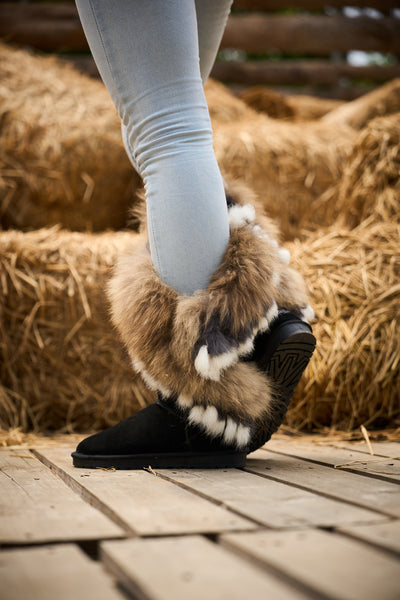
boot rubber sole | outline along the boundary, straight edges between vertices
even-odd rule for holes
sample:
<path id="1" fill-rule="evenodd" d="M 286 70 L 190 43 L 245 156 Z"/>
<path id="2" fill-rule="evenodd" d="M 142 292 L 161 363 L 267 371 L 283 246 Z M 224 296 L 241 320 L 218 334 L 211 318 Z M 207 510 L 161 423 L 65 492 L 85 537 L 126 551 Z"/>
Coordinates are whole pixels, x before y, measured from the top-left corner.
<path id="1" fill-rule="evenodd" d="M 241 452 L 199 453 L 181 452 L 177 453 L 160 453 L 125 455 L 86 455 L 76 452 L 72 452 L 73 466 L 80 468 L 104 468 L 127 469 L 127 470 L 152 468 L 153 469 L 182 469 L 186 468 L 201 469 L 235 468 L 242 467 L 245 465 L 246 457 L 246 453 Z"/>
<path id="2" fill-rule="evenodd" d="M 311 358 L 315 348 L 316 342 L 314 335 L 308 331 L 293 331 L 288 337 L 279 343 L 265 367 L 265 371 L 274 381 L 279 386 L 281 395 L 286 397 L 290 394 L 291 397 L 305 370 Z M 291 323 L 287 323 L 283 329 L 290 330 Z"/>
<path id="3" fill-rule="evenodd" d="M 251 441 L 249 452 L 252 452 L 267 443 L 280 426 L 285 416 L 295 389 L 314 352 L 316 340 L 309 325 L 298 320 L 294 321 L 287 320 L 277 326 L 275 330 L 269 334 L 267 343 L 263 343 L 266 338 L 258 340 L 257 361 L 258 368 L 265 372 L 271 379 L 274 385 L 273 402 L 263 418 L 259 420 L 256 432 Z"/>

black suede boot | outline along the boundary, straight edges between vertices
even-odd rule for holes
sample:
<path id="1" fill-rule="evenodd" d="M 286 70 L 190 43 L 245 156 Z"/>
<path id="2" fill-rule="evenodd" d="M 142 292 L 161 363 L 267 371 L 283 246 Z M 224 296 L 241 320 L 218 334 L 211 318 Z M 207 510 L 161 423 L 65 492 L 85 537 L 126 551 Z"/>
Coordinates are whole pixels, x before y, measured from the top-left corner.
<path id="1" fill-rule="evenodd" d="M 165 401 L 159 393 L 156 403 L 149 406 L 105 431 L 93 435 L 82 441 L 72 455 L 74 466 L 91 468 L 102 467 L 113 467 L 117 469 L 166 468 L 216 468 L 239 467 L 245 465 L 246 451 L 239 451 L 234 447 L 229 448 L 218 439 L 212 439 L 197 426 L 189 424 L 186 418 L 179 412 L 178 408 L 173 409 L 173 400 Z"/>
<path id="2" fill-rule="evenodd" d="M 243 466 L 247 454 L 265 444 L 279 427 L 286 413 L 295 388 L 311 357 L 315 346 L 315 340 L 310 326 L 289 311 L 280 311 L 269 331 L 257 336 L 253 353 L 245 361 L 255 363 L 275 382 L 273 402 L 264 416 L 251 426 L 252 431 L 248 445 L 239 451 L 235 446 L 224 443 L 224 430 L 219 437 L 212 438 L 200 427 L 189 422 L 184 410 L 177 405 L 175 398 L 165 398 L 159 393 L 156 403 L 149 406 L 105 431 L 92 435 L 81 442 L 72 456 L 75 467 L 113 467 L 117 469 L 164 468 L 222 468 Z"/>
<path id="3" fill-rule="evenodd" d="M 206 289 L 197 291 L 193 296 L 181 295 L 162 281 L 154 270 L 146 235 L 138 236 L 131 251 L 120 257 L 108 288 L 112 319 L 126 346 L 134 368 L 152 390 L 159 393 L 158 402 L 108 430 L 85 439 L 73 455 L 74 465 L 83 467 L 112 466 L 118 468 L 167 467 L 204 468 L 243 466 L 246 454 L 264 444 L 280 424 L 285 414 L 295 386 L 311 356 L 315 342 L 309 327 L 303 320 L 313 315 L 302 276 L 287 265 L 288 253 L 280 248 L 275 238 L 276 228 L 249 203 L 235 201 L 228 198 L 230 237 L 224 257 Z"/>

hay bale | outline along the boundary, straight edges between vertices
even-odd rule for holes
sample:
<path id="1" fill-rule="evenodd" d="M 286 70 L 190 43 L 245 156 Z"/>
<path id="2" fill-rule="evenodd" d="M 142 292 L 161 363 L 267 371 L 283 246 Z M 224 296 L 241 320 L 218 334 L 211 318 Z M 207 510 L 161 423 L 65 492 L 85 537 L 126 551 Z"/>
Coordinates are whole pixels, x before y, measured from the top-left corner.
<path id="1" fill-rule="evenodd" d="M 312 228 L 333 223 L 337 215 L 335 203 L 337 192 L 336 188 L 356 135 L 353 129 L 345 125 L 332 127 L 318 121 L 302 123 L 295 123 L 271 118 L 264 114 L 258 113 L 242 100 L 235 97 L 225 86 L 212 81 L 205 87 L 214 133 L 214 149 L 223 175 L 229 180 L 235 179 L 242 181 L 256 193 L 269 215 L 277 220 L 284 239 L 294 239 L 303 228 Z"/>
<path id="2" fill-rule="evenodd" d="M 294 263 L 298 265 L 311 288 L 313 303 L 318 319 L 314 327 L 317 340 L 317 348 L 305 376 L 296 391 L 287 419 L 289 426 L 298 429 L 320 429 L 325 426 L 343 430 L 350 430 L 363 424 L 369 427 L 382 428 L 398 423 L 400 412 L 400 338 L 398 334 L 400 307 L 400 250 L 399 246 L 400 226 L 391 222 L 376 223 L 371 218 L 352 230 L 335 226 L 318 233 L 310 234 L 305 242 L 296 241 L 291 248 Z"/>
<path id="3" fill-rule="evenodd" d="M 313 96 L 297 94 L 299 95 L 286 95 L 286 103 L 291 107 L 294 113 L 295 120 L 300 121 L 306 121 L 318 119 L 335 109 L 345 104 L 344 101 L 335 99 L 321 98 Z"/>
<path id="4" fill-rule="evenodd" d="M 0 145 L 0 225 L 4 228 L 33 229 L 58 223 L 68 229 L 96 231 L 124 226 L 129 205 L 138 182 L 123 148 L 118 119 L 104 86 L 76 72 L 72 67 L 59 63 L 55 59 L 33 56 L 26 52 L 0 45 L 0 75 L 5 83 L 0 89 L 0 113 L 2 117 L 2 139 Z M 222 169 L 228 177 L 242 178 L 260 195 L 271 214 L 279 216 L 282 231 L 286 238 L 295 236 L 299 228 L 312 223 L 328 223 L 332 184 L 340 177 L 344 157 L 349 148 L 349 128 L 330 127 L 305 129 L 304 125 L 281 122 L 256 113 L 221 84 L 211 81 L 205 86 L 215 133 L 215 147 Z M 316 199 L 324 195 L 319 204 L 320 210 L 316 212 Z"/>
<path id="5" fill-rule="evenodd" d="M 205 94 L 210 115 L 214 123 L 227 123 L 246 118 L 254 112 L 242 100 L 237 97 L 223 84 L 212 79 L 208 79 L 204 87 Z"/>
<path id="6" fill-rule="evenodd" d="M 342 105 L 325 115 L 322 119 L 326 124 L 334 126 L 347 125 L 355 129 L 359 130 L 363 128 L 373 119 L 379 116 L 386 116 L 400 112 L 400 79 L 395 79 L 362 96 L 355 100 Z"/>
<path id="7" fill-rule="evenodd" d="M 239 96 L 246 104 L 257 112 L 265 113 L 272 118 L 287 120 L 293 120 L 295 117 L 295 111 L 288 103 L 284 95 L 269 89 L 262 86 L 254 86 L 243 91 Z"/>
<path id="8" fill-rule="evenodd" d="M 335 203 L 337 194 L 335 186 L 340 179 L 355 136 L 354 131 L 347 127 L 328 127 L 318 122 L 300 124 L 275 120 L 264 115 L 253 112 L 244 119 L 231 123 L 214 123 L 214 145 L 217 158 L 224 176 L 228 179 L 237 179 L 243 181 L 256 192 L 270 216 L 277 220 L 284 239 L 292 239 L 300 235 L 301 230 L 305 228 L 314 228 L 333 223 L 337 214 Z"/>
<path id="9" fill-rule="evenodd" d="M 256 86 L 247 89 L 238 96 L 250 107 L 259 112 L 264 113 L 273 118 L 291 121 L 306 121 L 318 119 L 332 110 L 343 104 L 340 100 L 325 99 L 306 95 L 294 95 L 282 94 L 262 86 Z"/>
<path id="10" fill-rule="evenodd" d="M 12 231 L 0 232 L 0 427 L 45 430 L 53 429 L 66 431 L 98 429 L 112 424 L 134 412 L 151 398 L 139 379 L 135 376 L 112 328 L 107 313 L 107 306 L 103 289 L 106 278 L 116 255 L 135 239 L 135 234 L 126 232 L 95 234 L 62 231 L 53 228 L 25 233 Z"/>
<path id="11" fill-rule="evenodd" d="M 399 222 L 400 218 L 400 113 L 384 117 L 379 117 L 371 121 L 366 128 L 361 131 L 353 147 L 339 184 L 338 210 L 344 221 L 349 227 L 355 227 L 363 220 L 373 215 L 375 220 Z"/>
<path id="12" fill-rule="evenodd" d="M 0 354 L 0 428 L 73 431 L 100 429 L 121 420 L 153 399 L 133 372 L 108 319 L 103 288 L 115 256 L 136 240 L 135 234 L 126 232 L 97 234 L 71 233 L 54 228 L 26 233 L 9 231 L 0 234 L 0 315 L 1 331 Z M 352 230 L 333 227 L 322 232 L 309 234 L 304 242 L 297 241 L 289 245 L 295 265 L 302 271 L 310 286 L 314 305 L 319 319 L 316 324 L 317 350 L 298 389 L 287 417 L 287 424 L 294 429 L 310 430 L 325 427 L 350 430 L 363 423 L 371 427 L 394 425 L 399 416 L 400 378 L 400 341 L 397 330 L 400 307 L 399 262 L 399 226 L 391 222 L 375 223 L 371 220 Z"/>
<path id="13" fill-rule="evenodd" d="M 0 146 L 0 228 L 34 229 L 58 223 L 73 230 L 95 231 L 124 227 L 133 192 L 139 183 L 139 178 L 133 170 L 123 148 L 118 117 L 103 84 L 78 73 L 70 66 L 50 57 L 35 56 L 23 50 L 18 50 L 0 43 L 0 116 L 2 127 Z"/>

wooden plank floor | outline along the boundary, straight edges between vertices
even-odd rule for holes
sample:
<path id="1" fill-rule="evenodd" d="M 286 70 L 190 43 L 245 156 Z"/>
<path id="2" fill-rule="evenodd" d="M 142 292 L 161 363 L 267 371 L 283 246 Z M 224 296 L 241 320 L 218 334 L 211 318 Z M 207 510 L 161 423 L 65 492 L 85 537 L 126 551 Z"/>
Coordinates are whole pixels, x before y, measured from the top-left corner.
<path id="1" fill-rule="evenodd" d="M 176 600 L 289 600 L 293 599 L 352 600 L 400 600 L 400 442 L 373 443 L 373 457 L 365 443 L 336 442 L 319 444 L 314 440 L 285 438 L 281 436 L 250 456 L 244 468 L 231 470 L 163 470 L 121 471 L 73 468 L 70 456 L 73 446 L 62 445 L 0 448 L 0 600 L 109 600 L 117 599 Z"/>

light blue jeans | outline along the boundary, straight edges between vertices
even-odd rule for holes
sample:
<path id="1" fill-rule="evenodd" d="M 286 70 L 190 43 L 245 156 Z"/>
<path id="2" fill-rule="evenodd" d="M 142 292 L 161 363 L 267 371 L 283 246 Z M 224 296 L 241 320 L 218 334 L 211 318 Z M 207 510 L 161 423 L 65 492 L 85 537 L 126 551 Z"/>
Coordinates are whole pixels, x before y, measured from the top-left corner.
<path id="1" fill-rule="evenodd" d="M 231 7 L 232 0 L 76 0 L 79 15 L 93 55 L 102 78 L 120 115 L 125 145 L 131 160 L 144 180 L 146 195 L 150 249 L 155 268 L 162 280 L 182 294 L 192 294 L 195 290 L 205 288 L 220 262 L 229 238 L 228 218 L 223 183 L 213 150 L 212 130 L 203 87 L 212 67 Z"/>

